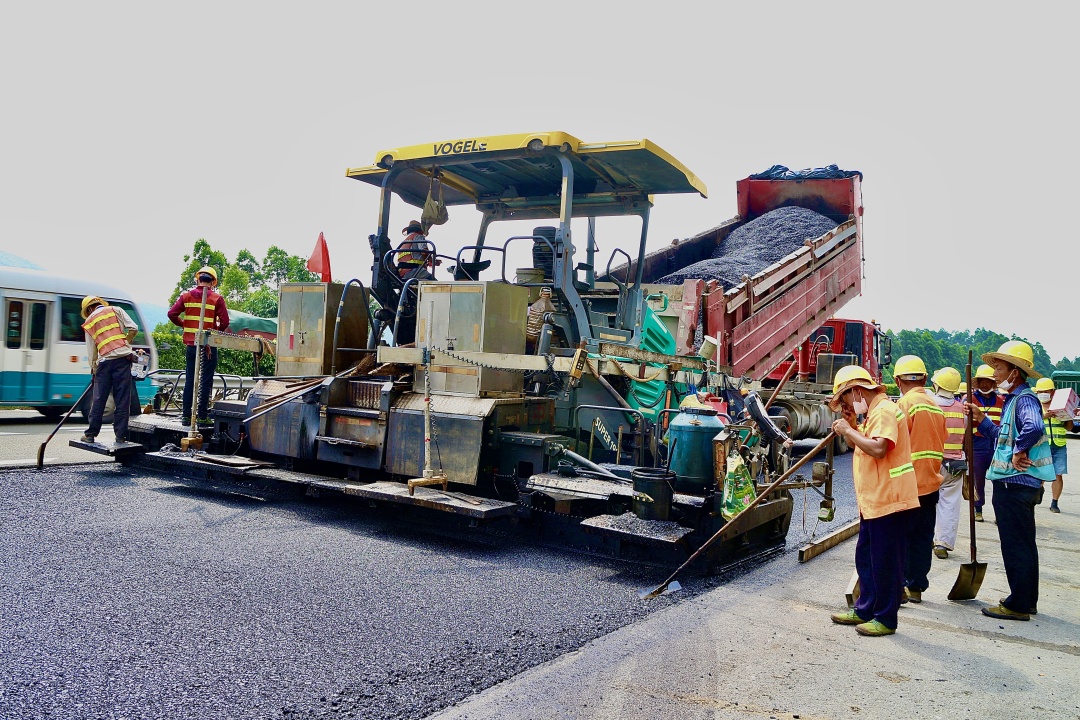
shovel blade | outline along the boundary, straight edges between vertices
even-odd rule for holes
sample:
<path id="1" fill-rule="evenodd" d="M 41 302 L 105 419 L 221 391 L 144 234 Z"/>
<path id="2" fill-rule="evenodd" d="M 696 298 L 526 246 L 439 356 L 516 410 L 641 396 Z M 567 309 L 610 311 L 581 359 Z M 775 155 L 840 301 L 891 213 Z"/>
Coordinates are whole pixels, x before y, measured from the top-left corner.
<path id="1" fill-rule="evenodd" d="M 639 598 L 643 600 L 650 599 L 663 595 L 670 594 L 681 590 L 681 584 L 674 580 L 669 583 L 662 584 L 656 588 L 643 590 L 639 591 Z"/>
<path id="2" fill-rule="evenodd" d="M 949 601 L 963 601 L 975 599 L 983 581 L 987 567 L 986 563 L 971 562 L 962 564 L 956 581 L 948 596 Z"/>

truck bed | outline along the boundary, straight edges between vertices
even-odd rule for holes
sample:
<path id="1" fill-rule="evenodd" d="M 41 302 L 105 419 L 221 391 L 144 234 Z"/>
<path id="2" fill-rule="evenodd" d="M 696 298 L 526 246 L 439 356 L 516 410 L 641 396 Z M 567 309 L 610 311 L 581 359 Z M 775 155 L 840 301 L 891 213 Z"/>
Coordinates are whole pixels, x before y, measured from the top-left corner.
<path id="1" fill-rule="evenodd" d="M 645 256 L 643 277 L 646 283 L 711 256 L 718 245 L 739 226 L 777 208 L 794 205 L 816 211 L 838 222 L 838 226 L 732 288 L 724 288 L 715 283 L 705 283 L 701 316 L 703 334 L 718 338 L 717 362 L 735 374 L 763 378 L 821 325 L 861 292 L 862 264 L 862 213 L 860 177 L 836 179 L 770 180 L 741 179 L 737 184 L 740 215 L 709 230 Z"/>

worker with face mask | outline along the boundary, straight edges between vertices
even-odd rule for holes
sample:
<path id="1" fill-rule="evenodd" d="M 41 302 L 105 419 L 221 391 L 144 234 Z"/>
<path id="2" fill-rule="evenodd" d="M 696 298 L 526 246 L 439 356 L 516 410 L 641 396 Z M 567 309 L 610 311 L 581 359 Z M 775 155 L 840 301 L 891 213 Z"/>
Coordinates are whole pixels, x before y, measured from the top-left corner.
<path id="1" fill-rule="evenodd" d="M 863 367 L 847 365 L 836 373 L 830 407 L 844 416 L 833 423 L 832 430 L 854 448 L 852 464 L 856 497 L 861 521 L 855 553 L 855 559 L 861 590 L 853 609 L 830 616 L 834 623 L 854 626 L 859 634 L 869 636 L 891 635 L 896 632 L 900 602 L 903 591 L 907 528 L 913 514 L 919 507 L 918 486 L 912 462 L 907 424 L 898 406 L 887 397 L 883 386 L 875 382 Z"/>
<path id="2" fill-rule="evenodd" d="M 964 440 L 966 421 L 962 401 L 955 396 L 961 383 L 959 370 L 951 367 L 945 367 L 938 370 L 931 379 L 934 393 L 933 398 L 944 414 L 946 433 L 941 471 L 942 481 L 939 489 L 933 540 L 933 554 L 940 559 L 948 558 L 948 552 L 955 548 L 961 505 L 963 481 L 968 468 L 964 452 Z"/>
<path id="3" fill-rule="evenodd" d="M 977 369 L 973 379 L 972 401 L 978 405 L 995 426 L 1000 425 L 1004 397 L 997 392 L 993 368 L 987 364 L 982 364 Z M 975 496 L 975 520 L 980 523 L 984 520 L 982 511 L 985 501 L 985 479 L 993 453 L 993 442 L 976 428 L 973 440 L 972 477 Z"/>
<path id="4" fill-rule="evenodd" d="M 1027 384 L 1027 377 L 1041 378 L 1034 368 L 1032 348 L 1022 341 L 1009 341 L 1000 346 L 999 351 L 983 354 L 982 359 L 994 369 L 994 381 L 1005 397 L 999 428 L 976 403 L 965 403 L 965 409 L 978 424 L 979 430 L 994 443 L 994 450 L 987 476 L 993 486 L 992 502 L 999 535 L 1003 563 L 1011 592 L 995 606 L 982 608 L 983 614 L 999 619 L 1026 620 L 1036 611 L 1039 591 L 1039 571 L 1034 507 L 1041 502 L 1044 482 L 1053 481 L 1054 471 L 1050 445 L 1044 433 L 1042 410 L 1038 399 Z"/>
<path id="5" fill-rule="evenodd" d="M 904 417 L 909 432 L 911 456 L 917 482 L 920 507 L 908 530 L 907 557 L 905 565 L 905 588 L 902 602 L 920 603 L 922 594 L 929 586 L 928 574 L 932 563 L 934 535 L 940 486 L 942 482 L 941 470 L 946 434 L 946 425 L 944 412 L 927 391 L 926 384 L 928 374 L 923 360 L 915 355 L 906 355 L 896 361 L 894 376 L 901 394 L 898 406 Z"/>
<path id="6" fill-rule="evenodd" d="M 1066 432 L 1073 430 L 1074 424 L 1072 420 L 1061 420 L 1049 414 L 1048 410 L 1055 387 L 1052 379 L 1043 377 L 1038 380 L 1035 386 L 1035 391 L 1043 409 L 1044 431 L 1050 443 L 1055 476 L 1052 486 L 1052 499 L 1050 507 L 1050 511 L 1054 513 L 1060 513 L 1058 504 L 1063 488 L 1063 475 L 1067 473 Z"/>

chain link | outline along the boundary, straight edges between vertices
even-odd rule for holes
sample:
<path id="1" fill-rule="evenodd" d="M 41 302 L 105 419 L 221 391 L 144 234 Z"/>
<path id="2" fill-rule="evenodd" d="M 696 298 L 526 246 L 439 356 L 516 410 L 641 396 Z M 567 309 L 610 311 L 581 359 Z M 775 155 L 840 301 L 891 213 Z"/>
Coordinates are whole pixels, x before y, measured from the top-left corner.
<path id="1" fill-rule="evenodd" d="M 435 346 L 431 346 L 431 350 L 437 351 L 461 362 L 481 368 L 525 375 L 529 375 L 544 372 L 557 373 L 554 369 L 554 354 L 549 354 L 543 355 L 548 366 L 546 371 L 540 371 L 524 369 L 510 368 L 506 368 L 489 365 L 457 354 L 452 351 Z"/>

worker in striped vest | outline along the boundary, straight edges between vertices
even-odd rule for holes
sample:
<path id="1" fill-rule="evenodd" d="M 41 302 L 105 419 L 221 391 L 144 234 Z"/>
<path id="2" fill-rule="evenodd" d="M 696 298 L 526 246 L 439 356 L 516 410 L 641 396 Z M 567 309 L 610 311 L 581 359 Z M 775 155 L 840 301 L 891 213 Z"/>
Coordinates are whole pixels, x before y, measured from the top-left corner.
<path id="1" fill-rule="evenodd" d="M 230 321 L 224 298 L 213 289 L 218 283 L 218 274 L 211 266 L 204 266 L 195 273 L 196 287 L 182 292 L 168 313 L 170 321 L 183 328 L 183 341 L 186 347 L 186 370 L 182 406 L 182 421 L 185 426 L 190 425 L 197 350 L 195 342 L 200 326 L 205 330 L 227 331 Z M 209 399 L 218 360 L 218 349 L 206 346 L 203 350 L 204 354 L 200 368 L 200 391 L 198 401 L 197 424 L 208 420 Z"/>
<path id="2" fill-rule="evenodd" d="M 993 483 L 993 504 L 1003 562 L 1010 591 L 996 606 L 982 608 L 982 613 L 993 618 L 1026 621 L 1036 612 L 1039 592 L 1039 563 L 1036 539 L 1035 506 L 1041 503 L 1044 483 L 1054 481 L 1054 469 L 1049 443 L 1045 437 L 1040 404 L 1027 382 L 1028 377 L 1042 377 L 1034 368 L 1033 351 L 1026 342 L 1016 340 L 1003 343 L 997 351 L 984 354 L 981 359 L 993 368 L 998 389 L 1005 395 L 1000 426 L 995 426 L 975 403 L 965 403 L 965 409 L 979 425 L 979 430 L 994 442 L 994 451 L 986 477 Z"/>
<path id="3" fill-rule="evenodd" d="M 109 305 L 98 296 L 87 296 L 82 300 L 81 313 L 84 320 L 82 326 L 86 334 L 87 355 L 93 377 L 94 389 L 88 427 L 81 439 L 85 442 L 94 442 L 102 426 L 105 407 L 110 393 L 114 399 L 113 431 L 117 443 L 127 440 L 132 386 L 131 365 L 136 356 L 130 343 L 138 332 L 138 326 L 121 307 Z"/>
<path id="4" fill-rule="evenodd" d="M 948 558 L 948 552 L 955 548 L 959 520 L 964 478 L 968 468 L 963 448 L 966 420 L 962 401 L 956 398 L 956 394 L 961 383 L 959 370 L 951 367 L 945 367 L 938 370 L 931 379 L 934 392 L 934 399 L 944 413 L 946 433 L 941 474 L 942 478 L 937 504 L 933 554 L 940 559 Z"/>
<path id="5" fill-rule="evenodd" d="M 882 385 L 875 382 L 864 368 L 854 365 L 841 368 L 836 374 L 829 407 L 844 416 L 833 423 L 832 430 L 853 448 L 852 470 L 860 519 L 859 534 L 855 552 L 855 562 L 861 590 L 853 609 L 830 616 L 834 623 L 854 626 L 859 634 L 869 636 L 891 635 L 896 631 L 900 601 L 903 591 L 906 532 L 912 515 L 919 507 L 917 483 L 911 459 L 909 433 L 901 411 L 887 396 Z M 866 418 L 859 425 L 859 417 Z"/>
<path id="6" fill-rule="evenodd" d="M 985 481 L 994 450 L 994 443 L 985 435 L 976 428 L 973 441 L 972 476 L 975 495 L 975 520 L 980 523 L 984 520 L 982 511 L 985 501 Z M 1004 398 L 996 392 L 996 385 L 993 368 L 987 364 L 982 364 L 977 368 L 973 379 L 974 391 L 972 395 L 973 401 L 990 419 L 995 427 L 1000 425 Z"/>
<path id="7" fill-rule="evenodd" d="M 907 558 L 905 566 L 905 588 L 902 602 L 921 603 L 921 595 L 929 586 L 928 574 L 932 563 L 934 534 L 946 432 L 944 412 L 927 392 L 926 383 L 928 374 L 923 360 L 915 355 L 906 355 L 896 361 L 894 376 L 901 394 L 898 406 L 904 415 L 910 437 L 911 456 L 918 487 L 919 509 L 908 529 Z"/>
<path id="8" fill-rule="evenodd" d="M 1052 500 L 1049 510 L 1054 513 L 1060 513 L 1058 504 L 1063 488 L 1063 475 L 1067 473 L 1066 432 L 1073 430 L 1074 424 L 1072 420 L 1062 420 L 1049 414 L 1048 410 L 1055 387 L 1053 379 L 1044 377 L 1036 382 L 1035 391 L 1043 410 L 1044 431 L 1049 441 L 1055 474 L 1055 478 L 1052 484 Z"/>

